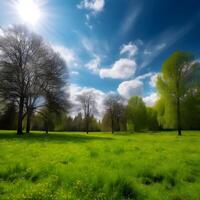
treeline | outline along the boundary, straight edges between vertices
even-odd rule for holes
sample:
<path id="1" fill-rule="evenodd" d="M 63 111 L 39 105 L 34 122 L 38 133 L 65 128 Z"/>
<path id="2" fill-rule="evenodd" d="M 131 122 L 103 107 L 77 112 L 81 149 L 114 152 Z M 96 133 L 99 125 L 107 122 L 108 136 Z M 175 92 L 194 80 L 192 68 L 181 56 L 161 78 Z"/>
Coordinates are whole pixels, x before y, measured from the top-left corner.
<path id="1" fill-rule="evenodd" d="M 107 99 L 108 98 L 113 98 L 113 102 L 112 107 L 108 107 L 104 110 L 104 114 L 102 120 L 98 120 L 92 115 L 89 120 L 88 132 L 99 131 L 110 131 L 108 132 L 125 131 L 131 132 L 140 131 L 146 131 L 173 130 L 177 129 L 175 108 L 172 104 L 170 105 L 169 101 L 165 102 L 163 99 L 159 99 L 156 104 L 152 107 L 147 107 L 143 101 L 141 97 L 135 96 L 129 99 L 128 103 L 122 98 L 118 95 L 108 95 Z M 74 117 L 69 116 L 64 112 L 62 112 L 58 115 L 52 112 L 48 117 L 48 129 L 51 131 L 78 131 L 86 132 L 85 118 L 81 112 Z M 181 107 L 182 120 L 181 125 L 182 129 L 187 130 L 200 130 L 200 90 L 196 95 L 192 94 L 185 100 Z M 17 111 L 15 105 L 7 105 L 5 112 L 2 113 L 0 119 L 0 129 L 11 129 L 9 130 L 17 129 Z M 35 113 L 32 119 L 31 130 L 46 130 L 45 122 L 42 117 L 39 113 Z M 24 120 L 23 129 L 27 128 L 26 127 L 26 120 Z M 121 98 L 121 101 L 116 100 Z M 107 100 L 104 102 L 107 103 Z"/>
<path id="2" fill-rule="evenodd" d="M 104 101 L 104 107 L 101 113 L 97 113 L 95 94 L 91 92 L 85 92 L 78 96 L 79 108 L 75 117 L 70 117 L 68 112 L 71 105 L 68 99 L 68 86 L 67 82 L 68 78 L 67 68 L 65 63 L 58 53 L 54 52 L 51 46 L 44 42 L 41 37 L 31 32 L 25 26 L 14 26 L 7 29 L 3 29 L 0 38 L 0 129 L 17 129 L 17 134 L 22 134 L 25 128 L 27 134 L 31 130 L 44 130 L 48 133 L 49 130 L 54 131 L 83 131 L 87 132 L 94 131 L 110 131 L 113 133 L 117 131 L 127 131 L 131 132 L 138 131 L 153 131 L 170 129 L 171 130 L 177 129 L 180 136 L 182 129 L 200 129 L 200 63 L 191 53 L 185 52 L 175 52 L 163 63 L 161 71 L 157 78 L 156 85 L 157 93 L 159 97 L 155 105 L 151 107 L 146 106 L 141 97 L 134 96 L 127 100 L 117 94 L 113 93 L 108 94 Z M 101 120 L 95 118 L 96 114 L 103 116 Z"/>

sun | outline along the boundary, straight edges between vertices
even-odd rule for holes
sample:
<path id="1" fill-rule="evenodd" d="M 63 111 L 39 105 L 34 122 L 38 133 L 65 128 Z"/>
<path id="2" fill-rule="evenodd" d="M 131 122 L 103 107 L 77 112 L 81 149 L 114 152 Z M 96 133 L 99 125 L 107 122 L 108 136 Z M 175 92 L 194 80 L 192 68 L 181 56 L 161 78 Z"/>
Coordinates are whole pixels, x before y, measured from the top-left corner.
<path id="1" fill-rule="evenodd" d="M 28 24 L 33 25 L 37 25 L 37 22 L 38 24 L 41 17 L 41 11 L 38 3 L 34 0 L 18 0 L 16 3 L 16 9 L 18 14 L 22 21 Z"/>

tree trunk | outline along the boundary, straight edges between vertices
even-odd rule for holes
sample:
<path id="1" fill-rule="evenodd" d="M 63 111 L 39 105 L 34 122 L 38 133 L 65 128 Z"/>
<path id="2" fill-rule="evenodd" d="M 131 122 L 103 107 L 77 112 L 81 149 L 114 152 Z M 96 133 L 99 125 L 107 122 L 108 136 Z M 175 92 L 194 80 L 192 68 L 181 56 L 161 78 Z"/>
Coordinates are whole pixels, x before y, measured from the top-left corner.
<path id="1" fill-rule="evenodd" d="M 118 129 L 116 130 L 120 131 L 120 120 L 118 116 L 117 119 L 117 123 Z"/>
<path id="2" fill-rule="evenodd" d="M 48 136 L 48 127 L 46 127 L 46 133 Z"/>
<path id="3" fill-rule="evenodd" d="M 30 133 L 31 119 L 32 112 L 28 110 L 27 111 L 27 118 L 26 129 L 26 133 L 29 134 Z"/>
<path id="4" fill-rule="evenodd" d="M 114 132 L 114 120 L 112 116 L 111 123 L 111 130 L 113 134 Z"/>
<path id="5" fill-rule="evenodd" d="M 19 135 L 23 134 L 22 126 L 23 118 L 23 114 L 24 100 L 23 98 L 20 98 L 19 108 L 18 117 L 18 121 L 17 134 Z"/>
<path id="6" fill-rule="evenodd" d="M 47 136 L 48 134 L 48 120 L 46 120 L 45 123 L 45 130 Z"/>
<path id="7" fill-rule="evenodd" d="M 178 97 L 177 102 L 177 125 L 178 135 L 181 136 L 181 119 L 180 106 L 180 100 Z"/>
<path id="8" fill-rule="evenodd" d="M 88 135 L 89 129 L 89 121 L 87 117 L 86 122 L 86 132 Z"/>

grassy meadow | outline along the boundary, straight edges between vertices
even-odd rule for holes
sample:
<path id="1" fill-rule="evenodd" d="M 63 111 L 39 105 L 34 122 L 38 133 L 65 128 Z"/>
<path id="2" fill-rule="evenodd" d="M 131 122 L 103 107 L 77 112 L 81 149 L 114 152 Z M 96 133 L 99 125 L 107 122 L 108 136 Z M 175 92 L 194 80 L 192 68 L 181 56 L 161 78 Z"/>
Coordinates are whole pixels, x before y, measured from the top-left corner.
<path id="1" fill-rule="evenodd" d="M 4 200 L 9 199 L 49 199 L 56 199 L 60 200 L 65 199 L 78 199 L 82 200 L 87 199 L 91 200 L 116 199 L 116 200 L 125 199 L 180 200 L 200 200 L 200 131 L 193 132 L 191 131 L 183 132 L 183 136 L 178 137 L 175 132 L 143 133 L 129 134 L 90 133 L 87 135 L 84 133 L 51 133 L 47 136 L 42 132 L 33 132 L 28 136 L 17 136 L 14 131 L 0 131 L 0 199 Z"/>

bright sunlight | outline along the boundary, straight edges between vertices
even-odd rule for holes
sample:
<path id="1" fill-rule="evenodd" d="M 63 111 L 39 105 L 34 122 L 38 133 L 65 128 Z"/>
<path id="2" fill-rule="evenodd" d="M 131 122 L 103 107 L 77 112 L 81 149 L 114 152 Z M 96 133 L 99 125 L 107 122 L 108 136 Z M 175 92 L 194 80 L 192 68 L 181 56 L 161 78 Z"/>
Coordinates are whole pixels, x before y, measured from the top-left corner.
<path id="1" fill-rule="evenodd" d="M 28 24 L 35 25 L 38 23 L 41 17 L 41 11 L 39 6 L 35 0 L 18 0 L 16 4 L 16 8 L 18 13 L 20 17 L 24 22 Z"/>

